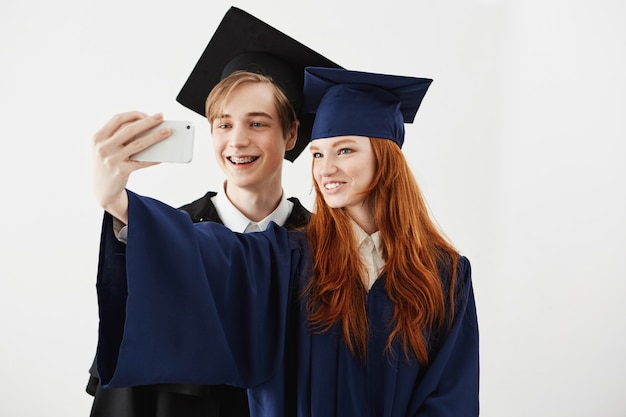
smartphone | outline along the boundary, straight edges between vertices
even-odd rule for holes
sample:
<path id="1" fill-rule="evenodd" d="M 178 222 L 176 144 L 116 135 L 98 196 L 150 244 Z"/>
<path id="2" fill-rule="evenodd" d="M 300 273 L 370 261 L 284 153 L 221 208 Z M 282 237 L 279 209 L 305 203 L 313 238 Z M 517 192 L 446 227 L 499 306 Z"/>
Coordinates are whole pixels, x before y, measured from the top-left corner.
<path id="1" fill-rule="evenodd" d="M 167 127 L 172 131 L 171 136 L 131 156 L 131 160 L 150 162 L 189 163 L 192 159 L 193 154 L 194 130 L 194 126 L 191 122 L 187 121 L 164 120 L 161 124 L 145 132 L 142 136 Z"/>

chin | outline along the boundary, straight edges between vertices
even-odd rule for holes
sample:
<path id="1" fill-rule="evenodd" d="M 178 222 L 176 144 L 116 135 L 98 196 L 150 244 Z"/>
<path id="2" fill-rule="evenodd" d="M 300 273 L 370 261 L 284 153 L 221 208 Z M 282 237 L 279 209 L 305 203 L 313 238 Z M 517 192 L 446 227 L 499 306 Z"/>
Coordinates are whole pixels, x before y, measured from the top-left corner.
<path id="1" fill-rule="evenodd" d="M 334 199 L 330 199 L 325 198 L 324 200 L 326 204 L 329 208 L 338 209 L 344 207 L 344 205 L 342 202 L 338 202 Z"/>

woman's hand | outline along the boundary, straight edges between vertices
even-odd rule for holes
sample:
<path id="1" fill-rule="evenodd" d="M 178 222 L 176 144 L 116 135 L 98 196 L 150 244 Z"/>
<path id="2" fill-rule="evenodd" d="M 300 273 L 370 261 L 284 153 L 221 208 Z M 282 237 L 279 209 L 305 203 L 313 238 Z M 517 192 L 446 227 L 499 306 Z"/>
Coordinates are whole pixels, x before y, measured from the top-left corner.
<path id="1" fill-rule="evenodd" d="M 136 170 L 158 164 L 159 163 L 134 161 L 129 158 L 140 151 L 170 136 L 172 132 L 166 128 L 158 130 L 150 134 L 141 136 L 143 132 L 160 124 L 164 117 L 160 114 L 149 116 L 143 113 L 134 111 L 119 114 L 110 119 L 93 137 L 92 143 L 93 149 L 93 166 L 92 177 L 94 194 L 99 206 L 126 224 L 128 217 L 128 198 L 125 190 L 130 174 Z"/>

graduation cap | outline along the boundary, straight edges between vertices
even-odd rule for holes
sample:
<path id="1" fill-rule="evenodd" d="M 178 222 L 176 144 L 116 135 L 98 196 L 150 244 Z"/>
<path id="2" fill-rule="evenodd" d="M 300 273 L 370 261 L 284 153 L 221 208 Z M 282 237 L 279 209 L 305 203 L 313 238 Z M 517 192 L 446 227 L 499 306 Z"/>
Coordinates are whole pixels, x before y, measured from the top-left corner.
<path id="1" fill-rule="evenodd" d="M 269 76 L 283 91 L 293 106 L 299 119 L 300 123 L 297 141 L 293 149 L 286 152 L 285 158 L 293 162 L 309 142 L 314 117 L 310 114 L 302 115 L 301 107 L 304 72 L 305 67 L 310 66 L 341 68 L 340 66 L 295 40 L 244 11 L 232 6 L 224 16 L 217 29 L 176 99 L 179 103 L 205 117 L 205 102 L 211 90 L 225 77 L 238 70 L 245 70 Z"/>
<path id="2" fill-rule="evenodd" d="M 310 67 L 305 69 L 304 82 L 304 100 L 302 112 L 316 114 L 311 136 L 311 140 L 337 136 L 364 136 L 392 140 L 401 147 L 404 141 L 404 123 L 412 123 L 424 96 L 433 80 L 429 79 L 362 72 L 333 68 Z"/>

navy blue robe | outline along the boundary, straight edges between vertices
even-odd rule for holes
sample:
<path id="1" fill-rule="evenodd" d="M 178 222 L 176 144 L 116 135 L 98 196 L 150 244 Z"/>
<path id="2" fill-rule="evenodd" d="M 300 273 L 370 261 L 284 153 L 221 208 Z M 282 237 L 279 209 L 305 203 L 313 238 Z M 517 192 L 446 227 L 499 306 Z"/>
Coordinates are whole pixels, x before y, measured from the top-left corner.
<path id="1" fill-rule="evenodd" d="M 366 297 L 369 331 L 366 361 L 355 358 L 344 343 L 341 330 L 336 326 L 323 333 L 310 332 L 300 291 L 310 275 L 307 268 L 309 257 L 305 235 L 272 225 L 263 233 L 240 235 L 216 223 L 192 223 L 188 215 L 154 200 L 129 192 L 129 224 L 126 257 L 126 282 L 115 281 L 121 274 L 107 274 L 107 282 L 97 282 L 101 322 L 98 349 L 98 371 L 104 386 L 117 387 L 169 383 L 226 384 L 248 388 L 251 416 L 297 416 L 301 417 L 394 416 L 462 417 L 478 415 L 478 332 L 469 261 L 462 256 L 458 264 L 455 314 L 452 326 L 429 334 L 429 366 L 423 367 L 414 360 L 407 360 L 398 344 L 394 344 L 392 355 L 385 351 L 393 305 L 384 290 L 384 276 L 378 279 Z M 442 271 L 442 281 L 446 286 L 450 273 Z M 112 231 L 102 239 L 115 239 Z"/>
<path id="2" fill-rule="evenodd" d="M 119 388 L 102 388 L 96 369 L 95 357 L 86 389 L 89 394 L 94 396 L 90 417 L 239 417 L 249 417 L 248 397 L 245 389 L 225 385 L 169 384 Z M 98 271 L 101 279 L 108 279 L 102 274 L 124 274 L 116 278 L 125 280 L 126 244 L 110 238 L 104 240 L 107 248 L 101 252 Z M 212 200 L 216 193 L 210 191 L 200 198 L 179 208 L 189 214 L 193 222 L 211 221 L 222 223 Z M 294 197 L 287 198 L 293 205 L 292 211 L 282 227 L 289 229 L 297 229 L 306 225 L 310 218 L 310 212 Z M 106 234 L 113 226 L 113 217 L 105 212 L 102 227 Z"/>

